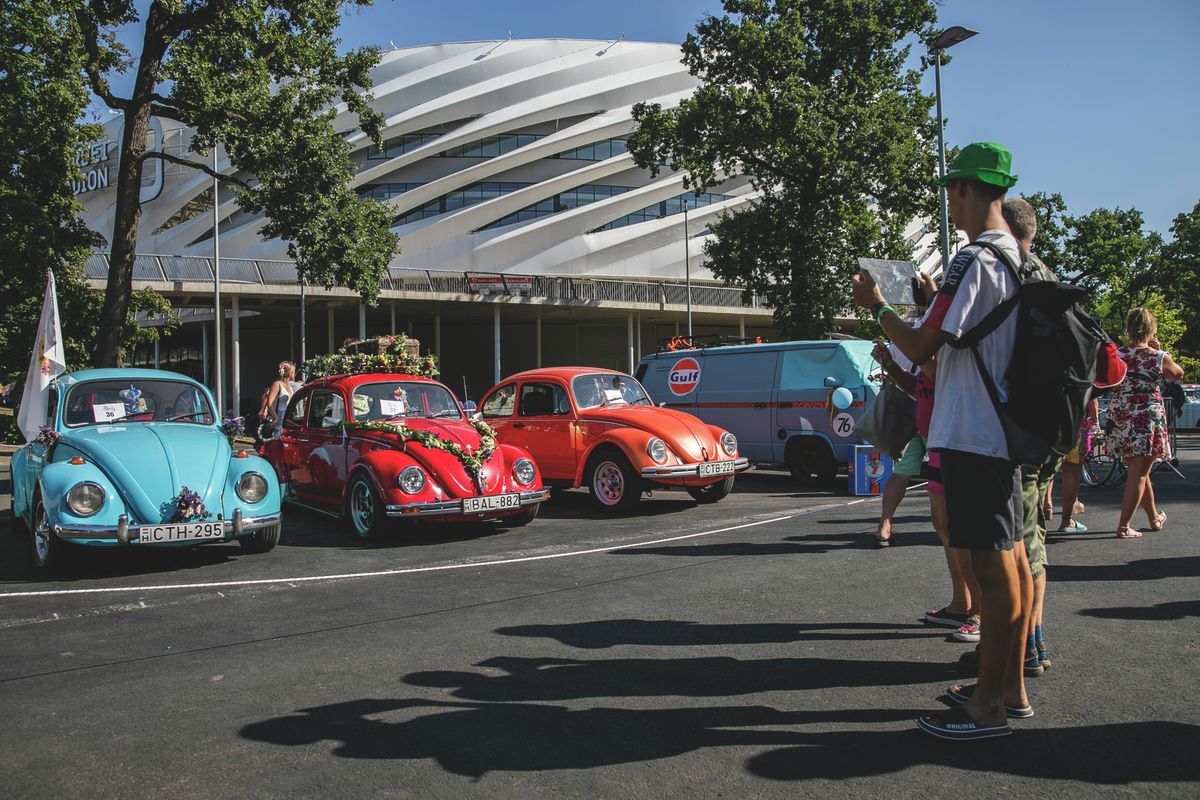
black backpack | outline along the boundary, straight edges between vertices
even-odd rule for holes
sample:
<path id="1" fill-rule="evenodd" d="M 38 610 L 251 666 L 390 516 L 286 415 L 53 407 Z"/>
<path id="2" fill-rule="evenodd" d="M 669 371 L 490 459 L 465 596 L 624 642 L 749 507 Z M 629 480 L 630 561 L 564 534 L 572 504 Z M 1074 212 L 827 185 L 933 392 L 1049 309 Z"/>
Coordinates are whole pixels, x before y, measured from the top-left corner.
<path id="1" fill-rule="evenodd" d="M 973 242 L 994 252 L 1019 284 L 1016 294 L 996 307 L 977 326 L 950 345 L 958 349 L 971 348 L 982 379 L 1001 422 L 1011 460 L 1022 464 L 1041 465 L 1051 456 L 1065 456 L 1076 444 L 1081 420 L 1091 394 L 1099 349 L 1109 340 L 1097 319 L 1079 307 L 1088 294 L 1087 289 L 1033 275 L 1024 262 L 1019 269 L 1002 249 L 989 241 Z M 997 329 L 1015 309 L 1017 314 L 1014 350 L 1005 375 L 1008 386 L 1007 402 L 1000 404 L 995 383 L 984 365 L 976 344 Z"/>

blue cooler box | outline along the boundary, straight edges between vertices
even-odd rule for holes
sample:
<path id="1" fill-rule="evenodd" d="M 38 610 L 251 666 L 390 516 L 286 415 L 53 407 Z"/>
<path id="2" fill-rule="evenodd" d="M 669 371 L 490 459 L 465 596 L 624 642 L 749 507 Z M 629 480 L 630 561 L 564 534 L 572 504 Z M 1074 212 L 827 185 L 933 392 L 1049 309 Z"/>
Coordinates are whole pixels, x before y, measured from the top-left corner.
<path id="1" fill-rule="evenodd" d="M 852 495 L 859 496 L 880 495 L 892 473 L 893 460 L 876 447 L 869 445 L 860 445 L 853 448 L 853 456 L 849 463 L 849 490 Z"/>

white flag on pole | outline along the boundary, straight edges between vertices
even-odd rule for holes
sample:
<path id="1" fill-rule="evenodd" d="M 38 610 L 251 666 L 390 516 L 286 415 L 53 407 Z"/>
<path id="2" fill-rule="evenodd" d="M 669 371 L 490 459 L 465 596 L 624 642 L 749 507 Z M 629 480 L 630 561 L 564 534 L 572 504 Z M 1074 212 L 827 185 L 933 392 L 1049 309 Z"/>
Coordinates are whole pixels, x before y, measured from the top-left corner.
<path id="1" fill-rule="evenodd" d="M 61 332 L 54 277 L 52 271 L 47 270 L 47 287 L 17 421 L 18 426 L 27 440 L 32 441 L 39 432 L 40 427 L 47 423 L 47 405 L 50 381 L 66 371 L 65 350 Z"/>

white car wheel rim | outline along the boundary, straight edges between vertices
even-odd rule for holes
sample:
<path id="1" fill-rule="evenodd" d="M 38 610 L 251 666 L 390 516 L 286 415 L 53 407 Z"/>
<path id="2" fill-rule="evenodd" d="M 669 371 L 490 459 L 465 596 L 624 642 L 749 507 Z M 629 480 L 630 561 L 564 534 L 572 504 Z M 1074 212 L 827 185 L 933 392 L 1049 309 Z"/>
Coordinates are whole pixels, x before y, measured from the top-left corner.
<path id="1" fill-rule="evenodd" d="M 602 504 L 609 506 L 617 504 L 623 497 L 625 490 L 623 473 L 618 465 L 610 461 L 604 461 L 597 466 L 593 480 L 593 492 Z"/>
<path id="2" fill-rule="evenodd" d="M 39 562 L 44 562 L 48 559 L 50 550 L 50 539 L 51 533 L 43 505 L 38 505 L 37 514 L 35 519 L 34 540 L 35 549 Z"/>
<path id="3" fill-rule="evenodd" d="M 369 487 L 361 481 L 355 484 L 351 501 L 351 513 L 356 530 L 360 535 L 365 534 L 371 529 L 374 516 L 374 506 Z"/>

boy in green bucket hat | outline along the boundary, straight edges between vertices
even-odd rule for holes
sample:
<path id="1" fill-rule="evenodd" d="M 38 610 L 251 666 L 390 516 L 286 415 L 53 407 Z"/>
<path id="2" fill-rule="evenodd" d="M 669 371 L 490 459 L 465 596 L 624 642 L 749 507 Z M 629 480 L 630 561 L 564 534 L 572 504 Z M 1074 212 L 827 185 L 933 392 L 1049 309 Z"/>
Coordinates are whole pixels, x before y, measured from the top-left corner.
<path id="1" fill-rule="evenodd" d="M 967 550 L 987 609 L 986 630 L 981 641 L 978 683 L 952 687 L 946 694 L 957 705 L 947 713 L 918 719 L 919 728 L 938 738 L 961 741 L 1003 736 L 1012 732 L 1006 719 L 1032 716 L 1023 680 L 1024 644 L 1033 592 L 1032 576 L 1021 538 L 1024 518 L 1020 472 L 1009 457 L 1005 436 L 979 370 L 986 369 L 1002 401 L 1007 395 L 1006 371 L 1012 356 L 1016 330 L 1016 315 L 1011 315 L 973 348 L 957 349 L 949 344 L 975 328 L 993 309 L 1017 293 L 1018 284 L 992 247 L 1001 250 L 1014 263 L 1021 263 L 1021 251 L 1001 211 L 1005 192 L 1017 182 L 1008 149 L 991 141 L 965 146 L 944 178 L 950 215 L 955 225 L 966 232 L 971 241 L 945 266 L 942 284 L 920 327 L 912 328 L 885 301 L 873 280 L 863 271 L 853 279 L 853 301 L 872 310 L 884 332 L 906 356 L 919 365 L 937 355 L 936 396 L 927 447 L 940 453 L 950 547 Z M 977 367 L 973 350 L 977 350 L 983 365 Z"/>

